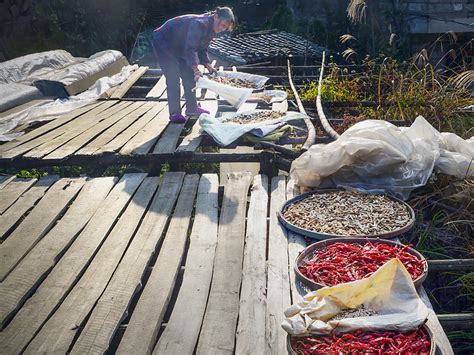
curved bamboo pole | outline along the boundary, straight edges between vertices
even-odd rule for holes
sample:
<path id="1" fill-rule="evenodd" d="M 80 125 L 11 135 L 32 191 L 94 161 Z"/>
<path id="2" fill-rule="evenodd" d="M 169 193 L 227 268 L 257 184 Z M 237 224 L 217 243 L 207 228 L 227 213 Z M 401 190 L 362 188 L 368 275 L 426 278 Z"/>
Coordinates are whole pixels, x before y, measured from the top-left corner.
<path id="1" fill-rule="evenodd" d="M 304 119 L 306 125 L 308 130 L 308 136 L 302 148 L 303 151 L 307 151 L 315 142 L 316 138 L 316 132 L 313 124 L 309 116 Z M 297 91 L 293 83 L 291 73 L 291 69 L 290 62 L 288 59 L 288 74 L 289 82 L 295 97 L 300 112 L 306 115 L 306 112 L 301 101 Z"/>
<path id="2" fill-rule="evenodd" d="M 324 112 L 323 109 L 321 101 L 321 90 L 323 78 L 325 58 L 325 52 L 323 52 L 322 60 L 318 85 L 318 92 L 316 100 L 316 105 L 318 116 L 320 120 L 321 124 L 324 129 L 332 138 L 337 139 L 339 138 L 339 134 L 334 130 L 328 121 Z"/>

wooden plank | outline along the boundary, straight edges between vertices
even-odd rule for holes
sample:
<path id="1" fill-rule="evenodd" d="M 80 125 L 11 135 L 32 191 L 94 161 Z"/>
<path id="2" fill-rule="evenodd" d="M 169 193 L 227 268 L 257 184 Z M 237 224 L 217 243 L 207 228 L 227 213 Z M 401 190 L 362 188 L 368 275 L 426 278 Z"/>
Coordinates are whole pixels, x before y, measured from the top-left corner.
<path id="1" fill-rule="evenodd" d="M 100 206 L 87 225 L 59 261 L 48 276 L 18 312 L 6 329 L 0 332 L 0 353 L 19 353 L 28 343 L 40 328 L 43 323 L 48 319 L 83 273 L 118 217 L 123 210 L 133 194 L 145 177 L 145 174 L 125 174 Z"/>
<path id="2" fill-rule="evenodd" d="M 130 140 L 136 135 L 154 118 L 164 109 L 167 107 L 166 103 L 159 102 L 161 103 L 149 103 L 152 107 L 148 112 L 135 122 L 123 132 L 118 135 L 111 141 L 107 144 L 95 152 L 97 154 L 101 154 L 107 152 L 116 152 L 121 148 Z M 78 154 L 86 154 L 87 152 L 78 151 Z"/>
<path id="3" fill-rule="evenodd" d="M 2 153 L 20 145 L 26 142 L 34 139 L 46 133 L 51 131 L 56 128 L 91 110 L 103 105 L 103 103 L 94 103 L 75 110 L 69 113 L 59 117 L 46 124 L 23 135 L 7 143 L 0 145 L 0 153 Z"/>
<path id="4" fill-rule="evenodd" d="M 176 149 L 177 144 L 181 133 L 184 127 L 185 123 L 177 124 L 178 123 L 169 124 L 158 141 L 152 153 L 153 154 L 172 154 Z"/>
<path id="5" fill-rule="evenodd" d="M 0 214 L 2 214 L 26 191 L 32 186 L 34 185 L 37 180 L 36 178 L 30 178 L 26 179 L 22 178 L 15 178 L 12 180 L 0 190 Z"/>
<path id="6" fill-rule="evenodd" d="M 12 233 L 0 246 L 0 281 L 3 281 L 5 278 L 18 263 L 52 227 L 61 214 L 67 207 L 69 203 L 77 194 L 85 182 L 85 178 L 78 178 L 72 179 L 66 178 L 60 180 L 52 186 L 38 204 L 34 207 L 32 211 Z"/>
<path id="7" fill-rule="evenodd" d="M 117 124 L 119 131 L 123 130 L 123 125 L 118 124 L 122 120 L 126 123 L 130 122 L 131 123 L 137 118 L 139 114 L 143 112 L 142 107 L 145 104 L 138 102 L 132 102 L 131 104 L 115 114 L 100 122 L 83 132 L 54 151 L 43 158 L 48 159 L 64 159 L 71 155 L 106 130 L 111 130 L 115 132 Z"/>
<path id="8" fill-rule="evenodd" d="M 138 226 L 158 186 L 159 177 L 150 177 L 145 179 L 133 197 L 130 203 L 88 267 L 84 274 L 53 315 L 45 324 L 26 349 L 26 353 L 36 354 L 41 353 L 67 353 L 77 331 L 76 325 L 82 324 L 106 287 L 110 279 Z"/>
<path id="9" fill-rule="evenodd" d="M 209 354 L 213 353 L 226 354 L 234 354 L 235 335 L 239 310 L 239 294 L 242 275 L 242 264 L 245 233 L 245 218 L 247 206 L 247 196 L 251 178 L 250 173 L 237 173 L 228 175 L 228 183 L 225 189 L 219 224 L 218 241 L 214 263 L 214 271 L 208 303 L 197 348 L 197 354 Z"/>
<path id="10" fill-rule="evenodd" d="M 75 95 L 88 89 L 99 79 L 103 77 L 110 77 L 118 73 L 120 73 L 123 67 L 129 65 L 127 58 L 125 56 L 121 56 L 119 59 L 109 64 L 102 69 L 95 73 L 66 86 L 64 88 L 70 96 Z"/>
<path id="11" fill-rule="evenodd" d="M 167 103 L 165 108 L 161 111 L 147 124 L 131 139 L 127 143 L 120 151 L 120 154 L 127 155 L 143 155 L 148 153 L 152 148 L 155 143 L 158 139 L 169 123 L 169 114 L 167 108 Z"/>
<path id="12" fill-rule="evenodd" d="M 112 119 L 116 113 L 120 112 L 132 104 L 131 102 L 120 102 L 112 108 L 101 113 L 97 117 L 91 116 L 93 115 L 84 116 L 80 119 L 74 121 L 60 128 L 66 132 L 51 140 L 46 141 L 42 144 L 34 149 L 24 154 L 24 157 L 29 158 L 41 158 L 57 149 L 84 132 L 91 130 L 95 126 Z"/>
<path id="13" fill-rule="evenodd" d="M 242 284 L 240 298 L 240 303 L 239 318 L 236 337 L 236 354 L 265 354 L 266 292 L 266 264 L 267 224 L 268 202 L 268 178 L 264 175 L 258 175 L 254 177 L 249 207 L 247 215 L 247 229 L 244 254 Z"/>
<path id="14" fill-rule="evenodd" d="M 287 354 L 286 345 L 286 332 L 281 328 L 281 324 L 284 319 L 284 311 L 291 305 L 289 275 L 288 268 L 289 264 L 288 255 L 288 243 L 286 237 L 284 228 L 279 224 L 277 217 L 277 213 L 281 208 L 286 199 L 285 186 L 285 176 L 278 176 L 272 179 L 271 186 L 270 220 L 269 233 L 268 253 L 267 276 L 267 302 L 266 331 L 266 354 Z"/>
<path id="15" fill-rule="evenodd" d="M 25 110 L 42 104 L 47 102 L 51 100 L 51 98 L 49 98 L 45 97 L 45 98 L 38 99 L 34 99 L 4 111 L 0 112 L 0 122 L 5 121 L 5 119 L 9 116 L 14 114 L 18 114 Z"/>
<path id="16" fill-rule="evenodd" d="M 183 151 L 192 152 L 196 150 L 199 146 L 202 140 L 202 135 L 203 131 L 198 122 L 196 122 L 193 126 L 191 131 L 188 135 L 184 137 L 180 145 L 178 146 L 177 151 Z M 211 116 L 215 117 L 218 109 L 218 104 L 216 100 L 210 100 L 201 102 L 201 107 L 210 111 Z"/>
<path id="17" fill-rule="evenodd" d="M 196 193 L 199 181 L 199 175 L 186 175 L 175 210 L 156 262 L 131 317 L 126 330 L 117 350 L 117 354 L 146 354 L 151 352 L 156 342 L 156 338 L 174 288 L 175 282 L 181 265 L 186 243 Z"/>
<path id="18" fill-rule="evenodd" d="M 166 79 L 164 75 L 162 75 L 158 81 L 148 93 L 146 96 L 147 99 L 157 99 L 161 97 L 166 90 Z"/>
<path id="19" fill-rule="evenodd" d="M 157 194 L 153 200 L 145 217 L 138 231 L 127 250 L 106 289 L 92 312 L 88 321 L 73 348 L 71 352 L 82 354 L 92 352 L 104 353 L 108 348 L 111 340 L 121 321 L 127 314 L 127 310 L 134 295 L 141 287 L 141 281 L 150 260 L 162 238 L 163 232 L 174 205 L 184 177 L 184 173 L 173 172 L 164 174 L 163 179 Z"/>
<path id="20" fill-rule="evenodd" d="M 58 180 L 58 176 L 51 175 L 41 178 L 38 182 L 27 191 L 4 213 L 0 217 L 0 239 L 4 239 L 6 234 L 10 231 L 26 212 L 30 210 L 35 205 L 38 200 L 42 198 L 49 187 Z"/>
<path id="21" fill-rule="evenodd" d="M 127 79 L 127 80 L 120 84 L 113 92 L 110 97 L 110 98 L 115 99 L 122 98 L 135 83 L 148 69 L 148 66 L 141 66 L 130 75 Z"/>
<path id="22" fill-rule="evenodd" d="M 144 115 L 153 107 L 146 103 L 139 106 L 132 112 L 121 119 L 103 132 L 97 137 L 91 141 L 85 146 L 79 150 L 75 152 L 75 155 L 91 155 L 93 154 L 108 143 L 134 123 L 143 115 Z"/>
<path id="23" fill-rule="evenodd" d="M 13 180 L 15 179 L 15 176 L 6 175 L 2 175 L 1 177 L 0 175 L 0 190 L 1 190 Z"/>
<path id="24" fill-rule="evenodd" d="M 153 352 L 155 354 L 192 354 L 196 345 L 205 310 L 212 277 L 212 271 L 217 241 L 218 215 L 218 177 L 214 174 L 204 174 L 201 178 L 198 190 L 195 215 L 194 220 L 182 283 L 174 308 L 166 327 Z"/>
<path id="25" fill-rule="evenodd" d="M 300 300 L 308 291 L 308 290 L 304 284 L 298 280 L 296 278 L 295 272 L 293 267 L 296 260 L 302 250 L 306 247 L 306 243 L 304 237 L 291 231 L 286 230 L 288 241 L 289 270 L 290 280 L 291 294 L 292 304 L 294 304 Z M 294 183 L 295 180 L 289 179 L 287 185 L 287 199 L 290 199 L 300 194 Z"/>
<path id="26" fill-rule="evenodd" d="M 98 115 L 99 115 L 116 102 L 106 102 L 87 112 L 83 115 L 71 120 L 68 122 L 40 136 L 2 153 L 1 158 L 13 158 L 40 146 L 45 143 L 51 142 L 59 137 L 63 136 L 65 132 L 73 130 L 73 127 L 79 123 L 76 122 L 81 121 L 80 125 L 87 127 L 91 120 L 97 120 Z M 41 127 L 37 129 L 43 128 Z M 37 131 L 35 130 L 31 132 Z"/>
<path id="27" fill-rule="evenodd" d="M 433 333 L 435 342 L 437 347 L 437 354 L 440 353 L 443 355 L 450 355 L 454 354 L 452 347 L 448 338 L 437 317 L 429 300 L 427 293 L 423 287 L 419 287 L 418 290 L 420 297 L 429 309 L 429 313 L 427 323 L 427 325 Z"/>
<path id="28" fill-rule="evenodd" d="M 112 187 L 116 183 L 117 179 L 112 177 L 104 177 L 90 180 L 84 185 L 74 202 L 61 219 L 51 230 L 25 257 L 0 285 L 0 297 L 2 301 L 0 304 L 0 320 L 3 323 L 12 316 L 56 263 L 62 253 L 66 250 L 89 220 L 105 198 Z"/>

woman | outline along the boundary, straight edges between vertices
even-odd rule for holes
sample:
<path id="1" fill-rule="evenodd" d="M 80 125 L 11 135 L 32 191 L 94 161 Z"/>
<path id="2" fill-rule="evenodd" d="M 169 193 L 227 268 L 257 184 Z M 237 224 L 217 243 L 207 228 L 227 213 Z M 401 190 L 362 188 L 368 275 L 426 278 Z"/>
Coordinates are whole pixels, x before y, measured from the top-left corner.
<path id="1" fill-rule="evenodd" d="M 170 121 L 177 123 L 182 123 L 186 121 L 186 117 L 181 114 L 180 91 L 180 76 L 183 84 L 186 102 L 186 116 L 192 116 L 199 115 L 208 111 L 198 107 L 194 89 L 196 81 L 202 76 L 202 72 L 198 69 L 198 64 L 203 64 L 212 74 L 215 70 L 210 63 L 208 52 L 208 47 L 211 40 L 219 33 L 227 30 L 231 30 L 235 23 L 235 19 L 232 10 L 227 7 L 218 7 L 215 11 L 199 15 L 187 15 L 179 16 L 169 20 L 159 28 L 155 29 L 153 36 L 153 45 L 157 59 L 166 78 L 168 101 L 169 105 Z"/>

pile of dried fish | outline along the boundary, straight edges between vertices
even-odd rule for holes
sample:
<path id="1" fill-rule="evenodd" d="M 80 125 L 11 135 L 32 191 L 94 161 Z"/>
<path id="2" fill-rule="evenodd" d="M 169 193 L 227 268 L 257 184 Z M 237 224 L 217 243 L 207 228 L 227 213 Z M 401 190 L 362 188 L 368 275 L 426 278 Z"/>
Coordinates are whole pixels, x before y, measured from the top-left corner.
<path id="1" fill-rule="evenodd" d="M 264 111 L 260 111 L 254 112 L 250 114 L 239 114 L 224 120 L 225 122 L 229 122 L 243 124 L 248 124 L 262 122 L 277 119 L 283 117 L 284 113 L 277 111 L 266 110 Z"/>
<path id="2" fill-rule="evenodd" d="M 328 320 L 329 321 L 335 320 L 339 320 L 347 318 L 366 317 L 371 316 L 378 315 L 378 312 L 375 311 L 367 308 L 366 309 L 364 305 L 360 305 L 360 306 L 354 309 L 347 309 L 343 310 L 339 313 L 333 317 Z"/>
<path id="3" fill-rule="evenodd" d="M 216 75 L 218 76 L 209 76 L 209 79 L 216 82 L 234 87 L 243 88 L 248 88 L 255 89 L 257 88 L 256 84 L 250 81 L 243 79 L 233 78 L 222 76 Z"/>
<path id="4" fill-rule="evenodd" d="M 252 100 L 266 102 L 264 103 L 270 104 L 272 99 L 272 96 L 268 95 L 266 95 L 263 93 L 253 93 L 250 97 L 249 99 Z"/>
<path id="5" fill-rule="evenodd" d="M 383 195 L 374 195 L 343 191 L 337 191 L 312 195 L 289 206 L 283 214 L 284 219 L 294 225 L 304 229 L 320 233 L 345 236 L 358 235 L 377 235 L 394 231 L 406 226 L 410 221 L 411 217 L 407 208 L 402 204 Z"/>

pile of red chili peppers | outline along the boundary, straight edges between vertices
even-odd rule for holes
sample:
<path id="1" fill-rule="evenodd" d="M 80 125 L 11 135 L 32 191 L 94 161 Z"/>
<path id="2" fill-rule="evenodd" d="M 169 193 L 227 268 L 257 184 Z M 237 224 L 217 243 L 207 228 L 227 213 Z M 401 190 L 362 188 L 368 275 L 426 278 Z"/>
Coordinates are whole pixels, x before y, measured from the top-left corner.
<path id="1" fill-rule="evenodd" d="M 430 354 L 431 345 L 426 333 L 421 327 L 420 329 L 407 333 L 400 333 L 391 331 L 379 332 L 368 332 L 360 330 L 353 333 L 347 333 L 337 336 L 306 337 L 302 338 L 292 337 L 290 341 L 293 351 L 299 355 L 326 354 L 349 354 Z"/>
<path id="2" fill-rule="evenodd" d="M 388 261 L 394 258 L 398 258 L 403 264 L 411 276 L 414 281 L 423 274 L 425 261 L 420 259 L 406 250 L 409 245 L 403 247 L 390 245 L 378 242 L 368 242 L 364 244 L 338 242 L 315 250 L 312 258 L 305 261 L 303 265 L 298 267 L 301 273 L 308 278 L 326 286 L 332 286 L 365 278 L 370 276 Z"/>

